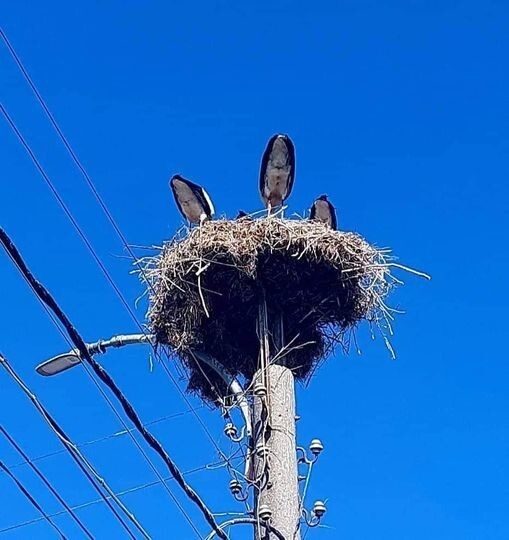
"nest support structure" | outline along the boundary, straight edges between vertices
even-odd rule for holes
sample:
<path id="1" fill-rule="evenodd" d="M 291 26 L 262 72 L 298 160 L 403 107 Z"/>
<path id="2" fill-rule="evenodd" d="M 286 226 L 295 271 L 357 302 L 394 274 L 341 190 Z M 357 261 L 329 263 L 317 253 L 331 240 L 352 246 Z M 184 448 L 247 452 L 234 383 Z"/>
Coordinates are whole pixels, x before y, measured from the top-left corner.
<path id="1" fill-rule="evenodd" d="M 226 385 L 212 370 L 199 364 L 193 356 L 192 350 L 201 350 L 216 358 L 234 376 L 250 380 L 259 366 L 260 342 L 257 327 L 261 304 L 266 310 L 270 328 L 282 330 L 280 336 L 270 344 L 272 358 L 290 368 L 298 380 L 308 379 L 321 359 L 325 358 L 338 344 L 346 345 L 349 333 L 364 319 L 385 331 L 392 315 L 384 300 L 397 281 L 391 274 L 391 258 L 389 252 L 372 246 L 356 233 L 330 230 L 324 223 L 269 217 L 254 219 L 247 217 L 233 221 L 224 219 L 204 223 L 201 227 L 182 231 L 175 238 L 164 245 L 156 256 L 142 258 L 143 270 L 140 274 L 149 294 L 148 325 L 155 336 L 157 345 L 168 347 L 182 362 L 189 372 L 189 390 L 196 392 L 209 401 L 218 402 L 218 395 L 226 396 Z M 282 348 L 276 347 L 276 342 L 285 344 Z"/>

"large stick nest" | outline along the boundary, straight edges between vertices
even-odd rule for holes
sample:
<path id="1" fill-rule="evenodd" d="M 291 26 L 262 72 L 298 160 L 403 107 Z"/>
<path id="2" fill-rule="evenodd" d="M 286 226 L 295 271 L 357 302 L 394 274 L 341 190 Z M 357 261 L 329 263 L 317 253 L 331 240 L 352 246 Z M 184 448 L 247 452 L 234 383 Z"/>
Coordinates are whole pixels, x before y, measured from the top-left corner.
<path id="1" fill-rule="evenodd" d="M 211 370 L 200 366 L 189 352 L 193 349 L 202 350 L 216 358 L 232 375 L 245 377 L 250 380 L 258 365 L 260 342 L 257 332 L 257 320 L 260 301 L 266 300 L 269 318 L 272 322 L 282 317 L 285 347 L 278 358 L 292 368 L 297 379 L 307 379 L 320 359 L 324 358 L 360 321 L 365 320 L 379 325 L 388 315 L 384 300 L 394 283 L 389 271 L 390 263 L 387 252 L 372 246 L 357 234 L 332 230 L 322 223 L 302 220 L 270 218 L 210 221 L 166 243 L 156 257 L 145 257 L 142 278 L 146 281 L 150 299 L 148 318 L 150 329 L 155 334 L 157 344 L 171 347 L 190 372 L 189 388 L 212 400 L 217 400 L 217 394 L 226 395 L 226 387 Z"/>

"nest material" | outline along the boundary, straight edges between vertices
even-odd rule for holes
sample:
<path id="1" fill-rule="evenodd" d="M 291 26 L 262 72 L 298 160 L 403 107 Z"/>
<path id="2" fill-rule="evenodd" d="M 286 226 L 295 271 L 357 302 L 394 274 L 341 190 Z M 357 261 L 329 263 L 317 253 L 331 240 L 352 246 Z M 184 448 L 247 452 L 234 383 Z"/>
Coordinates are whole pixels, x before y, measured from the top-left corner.
<path id="1" fill-rule="evenodd" d="M 220 361 L 231 374 L 251 379 L 259 364 L 260 341 L 257 332 L 257 319 L 261 302 L 265 301 L 271 325 L 282 320 L 285 347 L 278 353 L 279 360 L 292 369 L 297 379 L 307 379 L 318 362 L 363 319 L 378 324 L 388 315 L 384 300 L 394 283 L 390 272 L 387 251 L 376 249 L 357 234 L 332 230 L 322 223 L 302 220 L 270 218 L 210 221 L 165 244 L 157 256 L 144 259 L 143 278 L 147 283 L 150 300 L 148 316 L 149 325 L 159 345 L 169 346 L 181 359 L 190 371 L 189 389 L 199 392 L 204 398 L 217 402 L 218 394 L 225 396 L 227 389 L 210 368 L 200 366 L 190 354 L 191 349 L 203 350 Z"/>

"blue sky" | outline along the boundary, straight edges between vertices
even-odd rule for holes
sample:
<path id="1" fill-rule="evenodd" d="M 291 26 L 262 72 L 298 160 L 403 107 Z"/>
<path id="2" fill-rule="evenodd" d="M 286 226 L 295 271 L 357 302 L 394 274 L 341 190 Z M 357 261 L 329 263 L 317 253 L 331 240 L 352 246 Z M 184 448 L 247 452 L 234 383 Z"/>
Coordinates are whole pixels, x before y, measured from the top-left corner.
<path id="1" fill-rule="evenodd" d="M 339 353 L 327 361 L 307 388 L 298 387 L 299 443 L 319 436 L 327 447 L 313 475 L 308 499 L 328 499 L 327 526 L 310 532 L 308 539 L 507 539 L 509 494 L 508 367 L 503 341 L 508 298 L 506 234 L 509 162 L 508 4 L 498 1 L 457 1 L 225 2 L 11 2 L 3 8 L 2 25 L 131 244 L 151 246 L 169 238 L 181 224 L 166 183 L 175 171 L 206 185 L 219 212 L 233 217 L 239 208 L 258 210 L 257 171 L 265 142 L 275 131 L 289 132 L 297 147 L 297 178 L 289 209 L 302 214 L 316 195 L 327 192 L 338 208 L 341 228 L 359 232 L 376 245 L 390 246 L 403 262 L 433 274 L 431 283 L 403 275 L 406 285 L 394 294 L 391 304 L 407 311 L 396 322 L 393 343 L 399 358 L 392 362 L 381 340 L 371 341 L 365 328 L 358 332 L 363 355 Z M 34 271 L 50 288 L 87 340 L 137 330 L 4 121 L 0 123 L 0 223 L 14 238 Z M 51 380 L 38 378 L 32 368 L 42 359 L 68 348 L 5 256 L 0 261 L 2 296 L 0 348 L 77 442 L 91 441 L 122 428 L 81 368 Z M 7 53 L 0 47 L 0 96 L 131 304 L 142 291 L 127 256 Z M 151 374 L 146 348 L 111 353 L 102 359 L 147 422 L 187 410 L 188 406 L 159 366 Z M 33 458 L 60 447 L 27 401 L 2 373 L 0 421 Z M 85 447 L 86 452 L 117 492 L 150 482 L 155 478 L 125 435 Z M 217 461 L 217 454 L 193 414 L 187 413 L 152 426 L 184 471 Z M 124 499 L 155 538 L 193 538 L 193 532 L 164 490 L 159 485 L 127 495 Z M 40 467 L 73 505 L 96 499 L 67 457 L 60 455 L 40 461 Z M 240 511 L 227 492 L 228 473 L 223 469 L 200 471 L 188 478 L 216 512 Z M 37 514 L 0 472 L 0 530 L 32 518 Z M 92 505 L 80 514 L 99 539 L 125 537 L 101 504 Z M 51 538 L 55 535 L 44 522 L 0 534 L 7 539 Z M 24 466 L 14 469 L 50 512 L 60 509 Z M 229 451 L 218 413 L 197 410 L 224 451 Z M 0 458 L 10 465 L 20 461 L 1 439 Z M 81 536 L 65 516 L 56 520 L 75 539 Z M 186 502 L 184 506 L 204 535 L 208 528 Z M 237 530 L 232 538 L 250 538 L 248 531 Z M 139 305 L 137 315 L 142 321 L 146 306 Z"/>

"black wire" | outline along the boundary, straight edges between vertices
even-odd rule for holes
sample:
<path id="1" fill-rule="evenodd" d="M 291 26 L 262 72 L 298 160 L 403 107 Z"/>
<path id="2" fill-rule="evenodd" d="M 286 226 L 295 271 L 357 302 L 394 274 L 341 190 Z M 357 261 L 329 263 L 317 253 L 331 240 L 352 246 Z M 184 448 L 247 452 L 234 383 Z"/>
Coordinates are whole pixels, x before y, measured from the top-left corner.
<path id="1" fill-rule="evenodd" d="M 198 422 L 204 430 L 210 441 L 217 451 L 219 456 L 227 462 L 227 458 L 215 440 L 204 422 L 200 416 L 195 412 L 194 414 Z M 192 409 L 191 403 L 186 395 L 180 387 L 171 372 L 168 366 L 163 362 L 161 362 L 162 367 L 170 381 L 171 381 L 178 390 L 187 405 Z M 170 358 L 168 352 L 165 348 L 164 350 L 167 355 L 168 359 Z"/>
<path id="2" fill-rule="evenodd" d="M 133 434 L 134 429 L 129 429 L 127 425 L 112 403 L 110 399 L 99 383 L 97 382 L 92 373 L 89 366 L 86 363 L 82 365 L 88 375 L 112 411 L 124 428 L 126 433 L 130 436 L 135 445 L 154 473 L 162 484 L 165 490 L 179 510 L 183 515 L 197 536 L 201 538 L 199 531 L 186 511 L 169 487 L 164 481 L 162 476 Z M 73 348 L 73 343 L 70 338 L 61 327 L 57 318 L 47 305 L 38 295 L 30 280 L 22 273 L 22 276 L 31 288 L 51 320 L 70 347 Z M 10 253 L 7 253 L 16 267 L 22 272 L 22 270 Z M 192 412 L 196 415 L 194 408 L 190 408 L 190 412 Z M 227 461 L 227 457 L 223 455 L 223 459 Z M 147 535 L 142 531 L 145 537 Z"/>
<path id="3" fill-rule="evenodd" d="M 124 430 L 109 434 L 105 436 L 77 444 L 76 447 L 81 448 L 106 441 L 110 439 L 123 436 L 127 434 L 127 431 L 134 431 L 135 427 L 128 430 Z M 65 453 L 65 450 L 58 450 L 56 451 L 36 456 L 28 461 L 26 460 L 15 463 L 9 466 L 12 469 L 25 465 L 29 463 L 33 463 Z M 191 411 L 183 411 L 183 412 L 171 414 L 145 423 L 146 426 L 156 424 L 188 413 Z"/>
<path id="4" fill-rule="evenodd" d="M 150 488 L 161 483 L 158 481 L 152 481 L 144 484 L 135 486 L 116 493 L 116 496 L 120 497 Z M 36 518 L 9 526 L 2 529 L 0 529 L 0 534 L 39 522 L 45 518 Z M 204 470 L 214 468 L 214 465 L 219 466 L 223 465 L 223 462 L 218 462 L 197 467 L 188 470 L 183 473 L 186 476 Z M 79 510 L 105 501 L 101 499 L 95 499 L 90 501 L 76 505 L 71 508 L 74 510 Z M 48 517 L 57 517 L 65 513 L 63 510 L 52 514 Z M 174 478 L 168 477 L 163 480 L 167 483 Z"/>
<path id="5" fill-rule="evenodd" d="M 91 178 L 59 126 L 51 111 L 49 109 L 18 55 L 1 28 L 0 29 L 0 35 L 4 41 L 10 53 L 25 79 L 29 85 L 58 135 L 71 157 L 73 161 L 81 173 L 116 233 L 134 261 L 143 273 L 143 268 L 137 259 L 120 228 L 116 222 L 93 182 Z"/>
<path id="6" fill-rule="evenodd" d="M 138 441 L 134 436 L 132 432 L 136 430 L 136 428 L 129 429 L 127 425 L 112 403 L 111 400 L 92 374 L 91 369 L 86 363 L 82 363 L 83 368 L 101 394 L 104 399 L 124 428 L 126 433 L 128 434 L 156 476 L 163 487 L 195 533 L 201 539 L 201 534 L 191 518 L 165 481 L 162 476 Z M 60 326 L 58 320 L 54 314 L 43 300 L 38 296 L 37 292 L 32 283 L 23 273 L 17 262 L 13 257 L 11 253 L 8 254 L 11 260 L 21 273 L 24 279 L 30 287 L 52 321 L 59 330 L 70 347 L 73 348 L 74 345 L 68 334 L 66 334 Z M 110 495 L 114 495 L 112 490 L 107 486 L 105 486 Z M 148 536 L 143 529 L 140 529 L 143 535 L 148 539 Z M 189 411 L 197 414 L 193 407 Z M 224 456 L 223 458 L 226 462 L 229 459 Z M 120 502 L 115 499 L 118 505 Z"/>
<path id="7" fill-rule="evenodd" d="M 78 223 L 67 206 L 25 139 L 4 107 L 0 104 L 0 110 L 17 137 L 55 197 L 57 201 L 84 243 L 123 305 L 142 333 L 146 334 L 145 330 L 137 319 L 136 315 L 131 308 L 107 269 Z M 119 237 L 144 276 L 145 276 L 143 268 L 137 260 L 125 237 L 116 223 L 89 176 L 62 132 L 34 84 L 6 36 L 0 28 L 0 34 L 10 52 L 36 96 L 58 134 L 81 172 L 85 178 L 89 186 Z M 222 453 L 213 439 L 208 429 L 203 423 L 198 415 L 194 413 L 197 419 L 222 457 Z M 167 371 L 171 381 L 185 398 L 182 391 L 170 373 Z M 161 360 L 157 348 L 150 344 L 157 359 Z M 149 281 L 145 279 L 150 288 L 154 291 Z M 166 369 L 163 361 L 161 361 L 162 366 Z"/>
<path id="8" fill-rule="evenodd" d="M 0 430 L 4 436 L 15 449 L 25 460 L 30 467 L 46 486 L 55 497 L 62 505 L 88 538 L 94 540 L 92 535 L 78 517 L 52 485 L 38 467 L 32 463 L 28 456 L 19 445 L 7 431 L 4 427 L 0 425 Z"/>
<path id="9" fill-rule="evenodd" d="M 32 150 L 3 105 L 0 102 L 0 111 L 24 148 L 51 191 L 62 209 L 75 229 L 104 275 L 110 285 L 113 289 L 132 319 L 144 335 L 147 335 L 146 331 L 137 319 L 136 315 L 131 308 L 117 285 L 85 234 L 64 201 Z M 160 362 L 172 382 L 183 397 L 187 404 L 191 404 L 167 368 L 154 345 L 149 342 L 155 356 Z M 193 413 L 218 451 L 220 456 L 222 455 L 210 432 L 196 412 Z M 2 36 L 5 40 L 5 34 L 0 31 Z"/>
<path id="10" fill-rule="evenodd" d="M 242 524 L 251 524 L 256 527 L 258 520 L 252 517 L 238 517 L 240 518 L 235 518 L 221 524 L 220 526 L 224 528 Z M 287 540 L 280 531 L 271 525 L 267 522 L 261 520 L 260 524 L 266 531 L 267 534 L 271 533 L 279 540 Z M 210 534 L 206 540 L 210 540 L 213 538 L 213 534 Z"/>
<path id="11" fill-rule="evenodd" d="M 48 411 L 26 385 L 21 378 L 12 367 L 5 356 L 0 353 L 0 364 L 15 381 L 27 396 L 59 439 L 88 480 L 104 501 L 131 538 L 137 540 L 129 528 L 110 501 L 105 496 L 94 478 L 80 460 L 84 461 L 88 467 L 92 469 L 91 466 L 79 452 L 74 444 Z M 144 533 L 144 530 L 119 501 L 114 497 L 112 497 L 115 501 L 124 511 L 129 519 Z M 99 479 L 102 486 L 106 488 L 105 481 L 96 475 Z M 145 537 L 151 538 L 145 533 Z"/>
<path id="12" fill-rule="evenodd" d="M 4 106 L 0 102 L 0 111 L 24 148 L 29 155 L 38 170 L 66 215 L 73 225 L 87 248 L 93 256 L 96 262 L 121 301 L 129 312 L 132 313 L 132 310 L 127 302 L 102 261 L 96 252 L 85 234 L 60 195 L 58 191 L 45 171 L 42 167 L 39 161 L 8 113 Z"/>
<path id="13" fill-rule="evenodd" d="M 83 362 L 82 366 L 104 399 L 124 428 L 126 433 L 130 436 L 139 451 L 147 462 L 170 497 L 198 537 L 202 538 L 201 534 L 186 511 L 171 490 L 138 441 L 132 433 L 136 428 L 129 429 L 127 425 L 112 403 L 110 399 L 99 383 L 96 380 L 87 364 Z M 8 255 L 34 293 L 53 323 L 58 329 L 67 343 L 72 349 L 74 345 L 69 336 L 60 326 L 59 321 L 47 305 L 38 294 L 32 283 L 22 271 L 16 260 L 10 252 Z M 114 495 L 113 491 L 104 483 L 106 490 L 127 515 L 135 522 L 138 528 L 145 538 L 150 538 L 144 530 L 136 521 L 134 517 Z"/>
<path id="14" fill-rule="evenodd" d="M 126 238 L 97 189 L 92 179 L 81 162 L 56 120 L 9 40 L 0 27 L 0 35 L 4 41 L 8 50 L 49 120 L 84 179 L 120 240 L 145 279 L 148 286 L 155 293 L 151 283 L 147 278 L 143 268 L 133 251 Z M 73 225 L 99 265 L 101 269 L 135 322 L 144 334 L 145 332 L 123 296 L 113 281 L 107 270 L 99 260 L 93 248 L 76 221 L 73 217 L 55 188 L 39 164 L 35 156 L 2 106 L 3 114 L 49 186 L 54 195 Z M 158 357 L 157 350 L 152 346 L 154 353 Z M 214 443 L 208 430 L 209 439 Z M 221 452 L 216 444 L 216 448 L 221 456 Z M 176 386 L 176 381 L 172 381 Z"/>
<path id="15" fill-rule="evenodd" d="M 26 265 L 14 244 L 4 230 L 0 227 L 0 241 L 6 250 L 16 262 L 17 266 L 33 287 L 36 293 L 55 314 L 62 324 L 82 357 L 90 366 L 96 375 L 112 392 L 119 401 L 126 414 L 141 434 L 149 446 L 153 448 L 163 460 L 179 485 L 190 499 L 197 505 L 208 524 L 215 530 L 217 535 L 223 540 L 228 540 L 227 536 L 218 526 L 211 512 L 198 495 L 186 482 L 180 471 L 159 441 L 145 428 L 133 407 L 110 376 L 104 369 L 90 354 L 84 341 L 71 322 L 48 291 L 33 275 Z"/>
<path id="16" fill-rule="evenodd" d="M 44 518 L 50 525 L 58 534 L 61 539 L 67 540 L 67 538 L 62 532 L 59 527 L 55 524 L 49 516 L 25 487 L 7 467 L 0 459 L 0 469 L 4 470 L 7 475 L 11 478 L 18 488 L 37 510 L 41 513 Z"/>
<path id="17" fill-rule="evenodd" d="M 56 132 L 75 163 L 119 238 L 140 270 L 144 274 L 143 268 L 140 264 L 121 230 L 95 186 L 92 180 L 56 121 L 54 117 L 10 42 L 0 27 L 0 34 L 14 60 L 47 116 Z M 84 242 L 122 303 L 142 332 L 146 333 L 106 268 L 98 256 L 93 247 L 38 161 L 35 155 L 4 108 L 0 103 L 0 109 L 9 124 L 41 174 L 60 205 Z M 203 423 L 198 415 L 194 412 L 197 419 L 202 426 L 221 457 L 226 458 L 215 442 L 208 429 Z M 166 373 L 185 399 L 185 396 L 170 373 L 165 369 Z M 159 357 L 157 350 L 152 346 L 156 357 Z M 165 368 L 164 362 L 161 362 Z"/>

